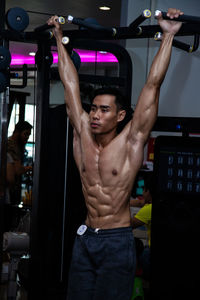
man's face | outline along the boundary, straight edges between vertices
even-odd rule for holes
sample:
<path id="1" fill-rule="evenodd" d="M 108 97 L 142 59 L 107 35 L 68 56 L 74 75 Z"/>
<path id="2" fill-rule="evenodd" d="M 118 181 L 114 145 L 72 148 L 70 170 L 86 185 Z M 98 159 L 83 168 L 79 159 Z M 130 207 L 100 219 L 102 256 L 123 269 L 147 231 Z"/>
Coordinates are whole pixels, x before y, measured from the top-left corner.
<path id="1" fill-rule="evenodd" d="M 31 133 L 31 130 L 29 129 L 25 130 L 23 130 L 20 135 L 20 141 L 24 144 L 26 144 L 28 140 Z"/>
<path id="2" fill-rule="evenodd" d="M 103 134 L 108 133 L 118 126 L 117 125 L 120 120 L 120 112 L 117 112 L 117 107 L 115 103 L 115 96 L 113 95 L 106 94 L 104 95 L 97 95 L 94 99 L 91 108 L 89 116 L 90 118 L 90 124 L 92 132 L 92 133 L 97 134 Z"/>

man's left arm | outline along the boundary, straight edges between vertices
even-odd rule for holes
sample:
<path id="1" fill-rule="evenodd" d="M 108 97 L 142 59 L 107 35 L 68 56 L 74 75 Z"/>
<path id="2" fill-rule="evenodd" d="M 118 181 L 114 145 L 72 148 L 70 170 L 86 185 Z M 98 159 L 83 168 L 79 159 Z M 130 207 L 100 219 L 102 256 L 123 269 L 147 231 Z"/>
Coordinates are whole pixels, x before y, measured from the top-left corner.
<path id="1" fill-rule="evenodd" d="M 148 77 L 145 85 L 142 90 L 138 100 L 131 124 L 129 139 L 131 141 L 134 143 L 139 141 L 145 144 L 152 128 L 155 122 L 157 117 L 158 107 L 160 88 L 166 74 L 170 61 L 172 48 L 172 44 L 174 36 L 178 31 L 182 24 L 179 22 L 175 22 L 174 19 L 183 14 L 180 10 L 170 8 L 168 11 L 168 16 L 172 19 L 168 21 L 162 19 L 161 13 L 158 18 L 158 22 L 163 32 L 162 40 L 158 51 L 152 63 Z"/>

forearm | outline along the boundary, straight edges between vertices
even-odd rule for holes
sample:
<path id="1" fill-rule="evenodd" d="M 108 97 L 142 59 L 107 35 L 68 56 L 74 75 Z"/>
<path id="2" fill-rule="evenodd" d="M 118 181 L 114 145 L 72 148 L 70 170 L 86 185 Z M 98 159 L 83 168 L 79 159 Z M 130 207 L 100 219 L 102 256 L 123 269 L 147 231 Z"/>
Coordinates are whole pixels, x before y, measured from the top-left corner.
<path id="1" fill-rule="evenodd" d="M 163 20 L 161 12 L 158 18 L 158 22 L 163 32 L 163 35 L 160 47 L 152 63 L 150 71 L 145 85 L 141 93 L 133 116 L 133 120 L 131 126 L 130 136 L 133 142 L 138 141 L 146 142 L 153 125 L 155 121 L 157 116 L 159 99 L 160 89 L 162 83 L 165 77 L 170 61 L 171 57 L 172 45 L 173 39 L 175 35 L 179 30 L 182 24 L 179 22 L 174 21 L 178 16 L 184 14 L 181 11 L 173 8 L 169 8 L 167 14 L 170 19 L 169 21 Z"/>
<path id="2" fill-rule="evenodd" d="M 83 111 L 80 98 L 79 81 L 78 74 L 74 65 L 62 42 L 62 36 L 57 37 L 58 62 L 58 68 L 60 77 L 64 87 L 65 98 L 66 108 L 67 106 L 67 111 L 70 121 L 75 128 L 79 131 L 79 123 L 80 117 Z"/>
<path id="3" fill-rule="evenodd" d="M 170 61 L 172 48 L 172 44 L 174 36 L 173 34 L 169 33 L 164 33 L 162 39 L 160 47 L 153 61 L 148 78 L 147 77 L 147 82 L 146 84 L 157 88 L 161 88 L 160 87 L 165 77 Z"/>
<path id="4" fill-rule="evenodd" d="M 131 136 L 133 137 L 142 138 L 143 142 L 146 143 L 148 137 L 152 127 L 154 124 L 157 116 L 160 90 L 160 87 L 163 81 L 167 71 L 169 64 L 171 55 L 172 47 L 172 43 L 174 35 L 167 33 L 165 33 L 159 49 L 154 59 L 145 85 L 141 92 L 133 117 Z"/>
<path id="5" fill-rule="evenodd" d="M 70 89 L 71 85 L 79 86 L 79 80 L 77 72 L 75 67 L 70 57 L 63 44 L 62 43 L 62 36 L 59 36 L 56 40 L 57 44 L 58 58 L 58 68 L 60 76 L 61 79 L 63 84 L 66 89 Z"/>

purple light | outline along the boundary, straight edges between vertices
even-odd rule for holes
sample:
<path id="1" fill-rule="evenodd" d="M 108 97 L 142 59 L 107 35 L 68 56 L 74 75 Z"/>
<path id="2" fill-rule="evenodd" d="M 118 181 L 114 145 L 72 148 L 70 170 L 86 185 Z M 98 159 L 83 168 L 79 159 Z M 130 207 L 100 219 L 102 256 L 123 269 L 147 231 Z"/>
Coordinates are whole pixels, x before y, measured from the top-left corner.
<path id="1" fill-rule="evenodd" d="M 82 50 L 75 49 L 75 51 L 79 54 L 82 63 L 96 63 L 94 62 L 101 63 L 117 63 L 118 61 L 116 57 L 112 54 L 107 52 L 103 53 L 94 51 Z M 18 54 L 12 54 L 11 66 L 12 65 L 24 65 L 22 64 L 34 65 L 35 63 L 35 57 L 33 56 L 26 56 Z M 57 53 L 53 53 L 53 62 L 55 65 L 58 61 L 58 55 Z"/>

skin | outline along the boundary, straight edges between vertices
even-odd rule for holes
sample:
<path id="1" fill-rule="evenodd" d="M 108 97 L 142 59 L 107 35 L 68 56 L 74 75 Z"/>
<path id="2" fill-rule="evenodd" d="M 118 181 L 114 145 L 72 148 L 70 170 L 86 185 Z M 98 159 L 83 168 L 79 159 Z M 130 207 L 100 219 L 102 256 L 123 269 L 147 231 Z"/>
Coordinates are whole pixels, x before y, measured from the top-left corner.
<path id="1" fill-rule="evenodd" d="M 115 103 L 115 97 L 112 95 L 101 95 L 94 98 L 92 108 L 89 115 L 84 111 L 81 104 L 78 75 L 74 66 L 62 43 L 62 31 L 60 26 L 57 22 L 57 16 L 52 17 L 47 21 L 48 25 L 54 25 L 53 33 L 56 39 L 59 58 L 58 66 L 60 75 L 64 88 L 67 113 L 74 130 L 74 157 L 79 170 L 82 183 L 83 192 L 88 211 L 86 221 L 86 225 L 95 228 L 100 228 L 104 229 L 131 226 L 129 200 L 133 183 L 143 160 L 143 151 L 144 147 L 157 116 L 160 87 L 163 81 L 169 65 L 173 38 L 181 26 L 181 22 L 169 21 L 163 20 L 161 14 L 158 18 L 158 22 L 162 29 L 163 33 L 162 41 L 158 52 L 153 61 L 147 81 L 140 94 L 133 118 L 118 136 L 116 130 L 118 123 L 125 117 L 125 110 L 117 111 Z M 168 15 L 172 20 L 182 14 L 181 10 L 173 9 L 168 9 Z"/>

